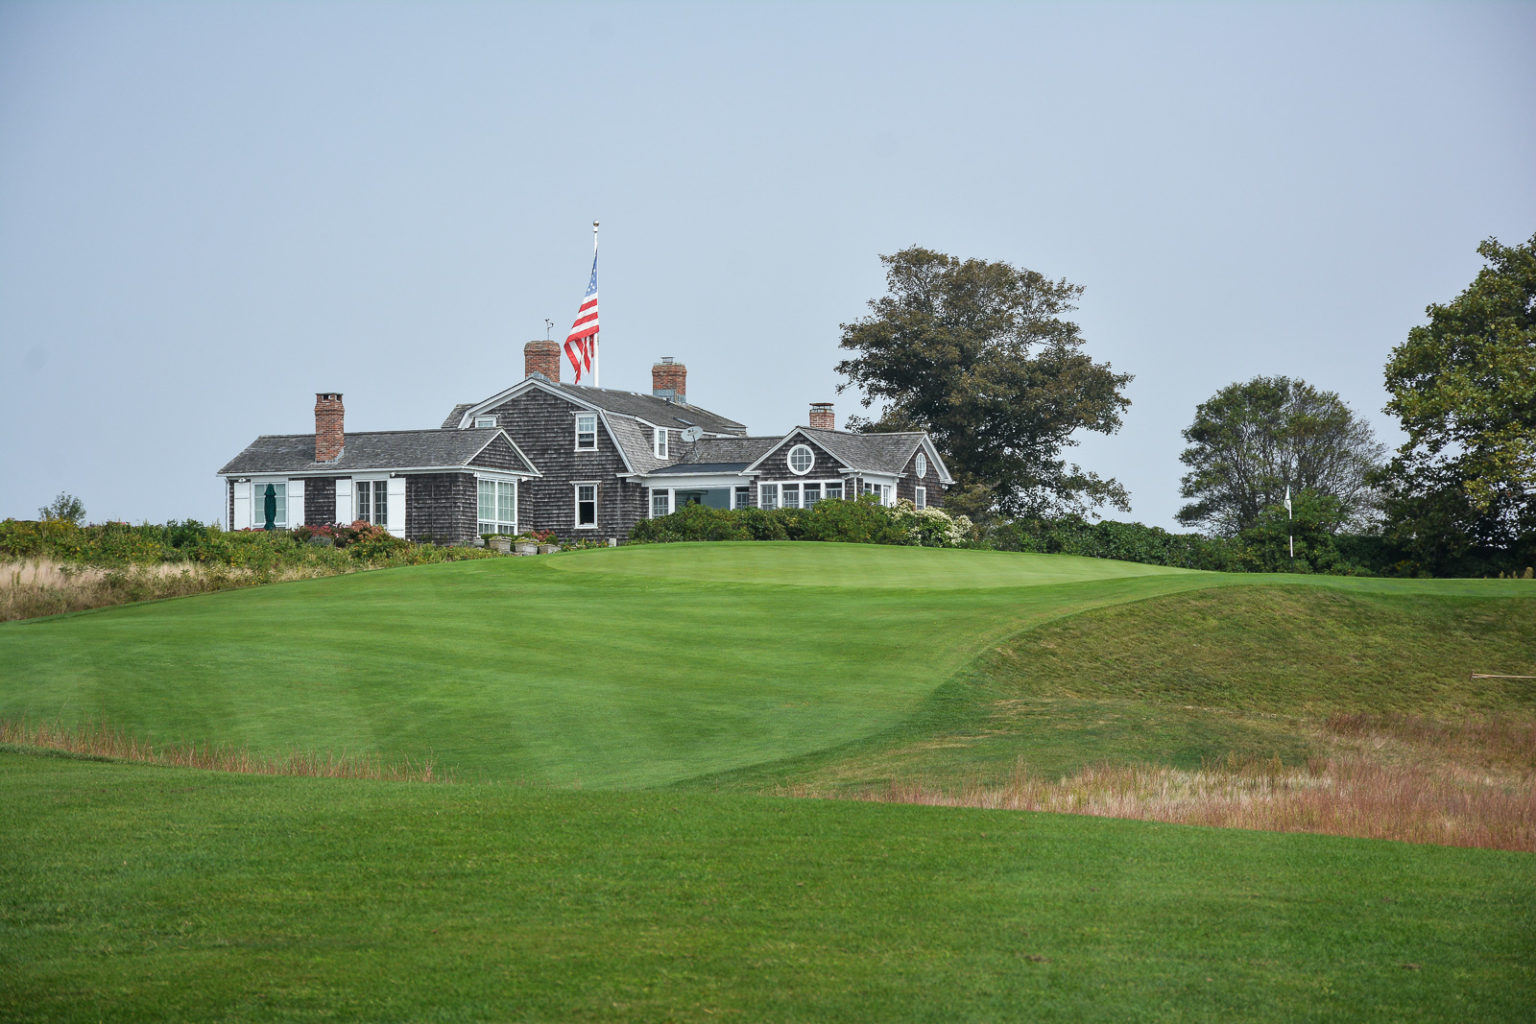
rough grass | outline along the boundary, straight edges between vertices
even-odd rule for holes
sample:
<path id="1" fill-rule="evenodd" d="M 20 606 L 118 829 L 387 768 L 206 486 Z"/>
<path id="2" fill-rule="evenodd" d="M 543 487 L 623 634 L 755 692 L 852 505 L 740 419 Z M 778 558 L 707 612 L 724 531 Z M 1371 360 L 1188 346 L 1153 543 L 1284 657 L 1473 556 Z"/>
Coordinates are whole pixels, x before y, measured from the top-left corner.
<path id="1" fill-rule="evenodd" d="M 316 578 L 366 568 L 363 564 L 339 568 L 314 565 L 298 565 L 274 569 L 183 563 L 136 564 L 114 567 L 89 566 L 44 559 L 30 559 L 0 564 L 0 622 L 35 618 L 150 600 L 187 596 L 258 584 Z"/>
<path id="2" fill-rule="evenodd" d="M 1300 831 L 1536 851 L 1536 681 L 1472 678 L 1474 669 L 1530 674 L 1536 649 L 1536 601 L 1525 597 L 1489 600 L 1448 594 L 1270 585 L 1225 587 L 1113 606 L 1047 622 L 994 646 L 903 727 L 837 750 L 721 776 L 712 784 L 796 795 L 1041 810 L 1280 831 Z"/>
<path id="3" fill-rule="evenodd" d="M 46 723 L 0 721 L 0 744 L 22 749 L 52 751 L 95 758 L 241 774 L 425 782 L 452 782 L 454 778 L 441 772 L 431 758 L 387 764 L 378 755 L 357 755 L 327 751 L 296 750 L 279 757 L 254 755 L 248 748 L 173 743 L 156 746 L 105 724 L 75 728 Z"/>

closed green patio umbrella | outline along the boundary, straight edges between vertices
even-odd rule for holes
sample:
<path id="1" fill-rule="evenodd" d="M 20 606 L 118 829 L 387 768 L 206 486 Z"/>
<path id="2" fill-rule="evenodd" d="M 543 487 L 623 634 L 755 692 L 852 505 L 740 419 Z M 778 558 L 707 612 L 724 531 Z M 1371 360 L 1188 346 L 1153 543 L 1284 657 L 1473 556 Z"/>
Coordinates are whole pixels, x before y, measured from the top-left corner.
<path id="1" fill-rule="evenodd" d="M 274 529 L 277 509 L 277 499 L 274 485 L 269 483 L 265 488 L 264 497 L 264 513 L 265 521 L 263 529 L 270 531 Z"/>

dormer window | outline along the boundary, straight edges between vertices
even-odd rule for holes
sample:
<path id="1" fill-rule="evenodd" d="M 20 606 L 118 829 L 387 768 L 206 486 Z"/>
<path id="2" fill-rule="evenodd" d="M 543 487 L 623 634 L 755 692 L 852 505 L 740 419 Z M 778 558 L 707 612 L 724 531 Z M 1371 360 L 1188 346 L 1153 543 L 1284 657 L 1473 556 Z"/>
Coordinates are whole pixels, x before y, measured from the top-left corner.
<path id="1" fill-rule="evenodd" d="M 575 451 L 595 451 L 597 447 L 597 415 L 590 413 L 575 415 Z"/>
<path id="2" fill-rule="evenodd" d="M 658 427 L 654 433 L 653 446 L 654 455 L 658 458 L 668 458 L 668 434 L 666 429 Z"/>
<path id="3" fill-rule="evenodd" d="M 475 428 L 493 428 L 497 426 L 497 417 L 494 415 L 481 415 L 475 417 L 474 424 Z"/>

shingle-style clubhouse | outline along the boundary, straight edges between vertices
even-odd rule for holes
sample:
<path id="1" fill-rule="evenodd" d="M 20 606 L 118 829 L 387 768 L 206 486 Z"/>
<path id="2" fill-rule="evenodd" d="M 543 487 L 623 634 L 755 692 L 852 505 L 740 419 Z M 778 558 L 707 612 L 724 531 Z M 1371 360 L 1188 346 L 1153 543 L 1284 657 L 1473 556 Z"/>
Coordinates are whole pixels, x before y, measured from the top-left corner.
<path id="1" fill-rule="evenodd" d="M 558 343 L 538 340 L 525 346 L 525 376 L 520 382 L 479 402 L 457 405 L 438 429 L 345 433 L 342 395 L 330 392 L 316 395 L 314 434 L 260 436 L 217 473 L 226 481 L 228 523 L 231 530 L 265 526 L 267 487 L 276 499 L 275 527 L 368 521 L 415 542 L 478 544 L 483 534 L 550 531 L 562 540 L 623 539 L 640 519 L 665 515 L 693 502 L 716 508 L 808 507 L 819 501 L 872 494 L 885 505 L 906 497 L 919 507 L 938 507 L 952 479 L 928 436 L 921 432 L 859 434 L 836 430 L 831 403 L 811 403 L 807 424 L 775 436 L 749 436 L 745 425 L 687 402 L 685 366 L 666 357 L 653 366 L 651 394 L 561 383 Z"/>

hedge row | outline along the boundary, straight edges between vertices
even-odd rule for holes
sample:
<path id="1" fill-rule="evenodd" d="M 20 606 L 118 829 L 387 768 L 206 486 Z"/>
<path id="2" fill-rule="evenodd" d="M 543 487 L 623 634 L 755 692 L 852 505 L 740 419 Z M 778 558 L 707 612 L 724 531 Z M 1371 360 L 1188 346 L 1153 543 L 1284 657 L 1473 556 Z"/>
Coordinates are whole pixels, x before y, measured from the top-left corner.
<path id="1" fill-rule="evenodd" d="M 158 525 L 109 524 L 78 526 L 66 521 L 22 521 L 7 519 L 0 523 L 0 558 L 46 558 L 63 563 L 116 567 L 165 563 L 183 563 L 263 570 L 296 567 L 328 567 L 341 571 L 364 564 L 374 566 L 420 564 L 490 556 L 485 550 L 412 544 L 366 522 L 270 531 L 230 531 L 189 520 Z"/>
<path id="2" fill-rule="evenodd" d="M 669 515 L 641 521 L 631 530 L 630 542 L 649 543 L 692 541 L 749 540 L 828 541 L 912 546 L 953 547 L 967 543 L 971 524 L 962 518 L 957 521 L 938 509 L 915 510 L 907 500 L 892 508 L 882 507 L 872 495 L 862 495 L 856 500 L 826 500 L 807 508 L 715 510 L 695 503 Z"/>

